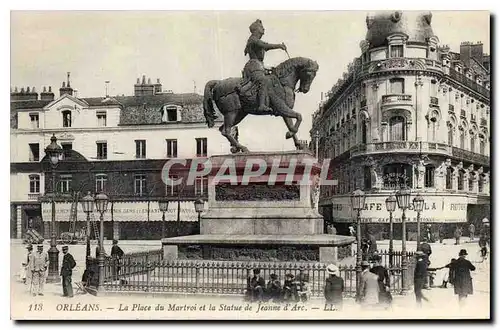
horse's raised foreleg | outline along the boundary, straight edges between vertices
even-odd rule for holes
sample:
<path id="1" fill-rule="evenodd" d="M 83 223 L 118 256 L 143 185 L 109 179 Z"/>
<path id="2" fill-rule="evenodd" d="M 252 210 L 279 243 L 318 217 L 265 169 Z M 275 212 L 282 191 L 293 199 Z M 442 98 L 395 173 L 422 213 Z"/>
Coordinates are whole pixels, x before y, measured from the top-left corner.
<path id="1" fill-rule="evenodd" d="M 298 138 L 296 134 L 292 134 L 294 135 L 290 137 L 294 138 L 293 139 L 295 147 L 299 150 L 303 149 L 302 148 L 302 146 L 300 143 Z M 293 129 L 293 124 L 291 119 L 287 117 L 283 117 L 283 119 L 286 125 L 289 130 Z M 287 139 L 289 138 L 287 133 Z"/>
<path id="2" fill-rule="evenodd" d="M 246 113 L 244 113 L 240 110 L 241 111 L 235 111 L 224 114 L 224 124 L 218 129 L 222 132 L 220 133 L 227 138 L 231 145 L 231 153 L 235 153 L 239 151 L 247 152 L 249 151 L 246 147 L 242 145 L 232 136 L 231 132 L 231 128 L 239 123 L 246 115 Z"/>
<path id="3" fill-rule="evenodd" d="M 289 119 L 287 126 L 289 130 L 286 134 L 286 138 L 288 139 L 292 137 L 297 133 L 299 128 L 302 121 L 302 116 L 299 112 L 294 111 L 282 100 L 276 97 L 273 100 L 274 108 L 277 114 L 285 118 Z M 296 119 L 295 125 L 292 126 L 291 118 Z"/>

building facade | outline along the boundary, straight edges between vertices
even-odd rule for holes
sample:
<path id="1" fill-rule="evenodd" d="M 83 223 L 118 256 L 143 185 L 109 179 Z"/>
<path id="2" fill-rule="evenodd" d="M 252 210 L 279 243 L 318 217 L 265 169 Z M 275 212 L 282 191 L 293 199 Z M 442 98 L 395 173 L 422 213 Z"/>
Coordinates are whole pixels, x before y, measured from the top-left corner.
<path id="1" fill-rule="evenodd" d="M 482 43 L 462 42 L 459 52 L 453 52 L 447 45 L 442 45 L 432 31 L 432 13 L 392 12 L 366 17 L 367 36 L 360 44 L 361 56 L 354 59 L 343 76 L 327 94 L 327 98 L 313 116 L 312 145 L 318 145 L 318 158 L 331 159 L 330 176 L 338 180 L 338 186 L 322 186 L 319 205 L 326 221 L 334 224 L 339 232 L 346 233 L 349 225 L 356 221 L 356 215 L 351 208 L 349 194 L 357 188 L 366 192 L 366 207 L 361 213 L 361 219 L 368 231 L 380 238 L 387 237 L 389 216 L 385 206 L 385 199 L 403 186 L 412 190 L 412 197 L 418 193 L 426 200 L 421 217 L 423 225 L 430 224 L 435 232 L 440 226 L 449 236 L 456 226 L 468 227 L 467 222 L 479 222 L 482 218 L 490 216 L 490 57 L 484 53 Z M 415 236 L 417 213 L 411 209 L 406 212 L 410 240 Z M 397 209 L 394 213 L 396 235 L 400 235 L 401 211 Z"/>
<path id="2" fill-rule="evenodd" d="M 53 197 L 56 201 L 56 230 L 58 234 L 70 231 L 70 218 L 76 219 L 76 231 L 86 227 L 86 217 L 79 204 L 76 213 L 72 216 L 71 205 L 89 193 L 105 192 L 111 200 L 105 216 L 105 237 L 126 239 L 145 238 L 161 238 L 162 214 L 158 209 L 157 199 L 166 195 L 171 201 L 166 216 L 168 236 L 196 233 L 199 229 L 193 201 L 200 198 L 207 199 L 207 179 L 198 178 L 192 186 L 166 186 L 161 176 L 164 164 L 168 159 L 179 158 L 191 160 L 230 151 L 227 142 L 217 129 L 210 129 L 206 126 L 202 106 L 202 96 L 195 94 L 175 94 L 170 91 L 163 91 L 159 80 L 153 84 L 144 77 L 134 85 L 134 96 L 128 96 L 80 98 L 75 95 L 69 79 L 59 88 L 59 97 L 55 97 L 50 87 L 39 94 L 32 88 L 11 91 L 11 237 L 22 238 L 29 226 L 50 238 L 51 203 Z M 54 134 L 63 150 L 63 154 L 55 170 L 56 192 L 52 188 L 52 167 L 44 152 Z M 98 219 L 97 213 L 92 217 Z"/>

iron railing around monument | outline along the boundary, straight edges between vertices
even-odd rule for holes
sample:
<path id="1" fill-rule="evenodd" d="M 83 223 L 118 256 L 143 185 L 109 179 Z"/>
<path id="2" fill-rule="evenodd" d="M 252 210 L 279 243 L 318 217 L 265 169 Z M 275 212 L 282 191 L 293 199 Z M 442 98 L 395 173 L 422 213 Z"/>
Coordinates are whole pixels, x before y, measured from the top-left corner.
<path id="1" fill-rule="evenodd" d="M 322 263 L 300 262 L 250 262 L 187 260 L 164 261 L 159 259 L 153 260 L 144 254 L 142 259 L 123 263 L 117 260 L 109 259 L 105 261 L 104 274 L 105 279 L 104 286 L 104 291 L 117 292 L 181 293 L 216 294 L 228 294 L 243 295 L 247 288 L 247 279 L 252 276 L 252 270 L 258 267 L 261 271 L 261 275 L 267 283 L 271 274 L 276 274 L 283 285 L 286 274 L 292 274 L 296 277 L 301 271 L 301 266 L 309 278 L 309 289 L 313 297 L 322 297 L 327 276 L 326 269 L 327 265 Z M 401 252 L 397 251 L 394 254 L 393 267 L 388 269 L 390 276 L 392 294 L 398 294 L 403 290 L 402 281 L 403 270 Z M 340 273 L 345 285 L 344 296 L 353 297 L 356 292 L 356 271 L 355 266 L 339 265 Z M 407 253 L 408 262 L 407 268 L 404 272 L 405 276 L 406 290 L 413 281 L 413 253 Z M 390 261 L 386 251 L 382 251 L 383 263 Z M 114 270 L 120 269 L 119 275 L 115 276 Z"/>

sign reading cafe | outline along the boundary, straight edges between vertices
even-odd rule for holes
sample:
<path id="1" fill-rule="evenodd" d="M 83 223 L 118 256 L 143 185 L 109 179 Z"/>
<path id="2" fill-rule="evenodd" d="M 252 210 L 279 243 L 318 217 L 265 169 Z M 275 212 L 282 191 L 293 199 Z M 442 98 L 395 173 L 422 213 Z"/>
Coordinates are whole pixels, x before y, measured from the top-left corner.
<path id="1" fill-rule="evenodd" d="M 467 222 L 467 205 L 466 200 L 459 197 L 433 197 L 426 198 L 421 216 L 421 222 L 437 222 Z M 369 223 L 389 223 L 389 212 L 386 210 L 385 201 L 386 196 L 375 196 L 377 197 L 368 196 L 365 201 L 365 206 L 360 215 L 362 222 Z M 332 215 L 334 220 L 340 222 L 353 222 L 356 218 L 356 214 L 352 209 L 349 197 L 337 199 L 337 203 L 332 205 Z M 417 222 L 417 213 L 413 208 L 412 204 L 405 212 L 407 222 Z M 397 223 L 401 221 L 402 211 L 397 207 L 393 214 L 393 221 Z"/>
<path id="2" fill-rule="evenodd" d="M 162 221 L 162 212 L 159 210 L 156 202 L 152 201 L 150 203 L 146 202 L 116 202 L 108 204 L 108 209 L 103 215 L 105 221 L 116 221 L 120 222 L 135 221 Z M 180 221 L 198 221 L 198 217 L 192 201 L 180 202 Z M 70 221 L 71 207 L 72 203 L 56 203 L 56 208 L 55 217 L 58 222 Z M 171 202 L 169 206 L 168 210 L 165 214 L 165 221 L 177 221 L 177 213 L 178 207 L 177 202 Z M 51 221 L 52 213 L 51 203 L 42 203 L 42 215 L 43 221 Z M 86 221 L 87 218 L 79 202 L 77 209 L 77 221 Z M 95 209 L 92 217 L 91 214 L 91 221 L 98 221 L 100 215 Z"/>

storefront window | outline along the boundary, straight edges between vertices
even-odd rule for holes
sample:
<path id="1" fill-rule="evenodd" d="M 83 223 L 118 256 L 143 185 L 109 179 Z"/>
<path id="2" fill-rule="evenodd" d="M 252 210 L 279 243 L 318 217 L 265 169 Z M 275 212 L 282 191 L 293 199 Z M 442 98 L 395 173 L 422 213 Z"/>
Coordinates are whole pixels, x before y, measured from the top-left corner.
<path id="1" fill-rule="evenodd" d="M 412 175 L 412 166 L 408 164 L 396 163 L 395 164 L 391 164 L 383 166 L 383 181 L 384 189 L 391 189 L 412 188 L 413 184 Z"/>

